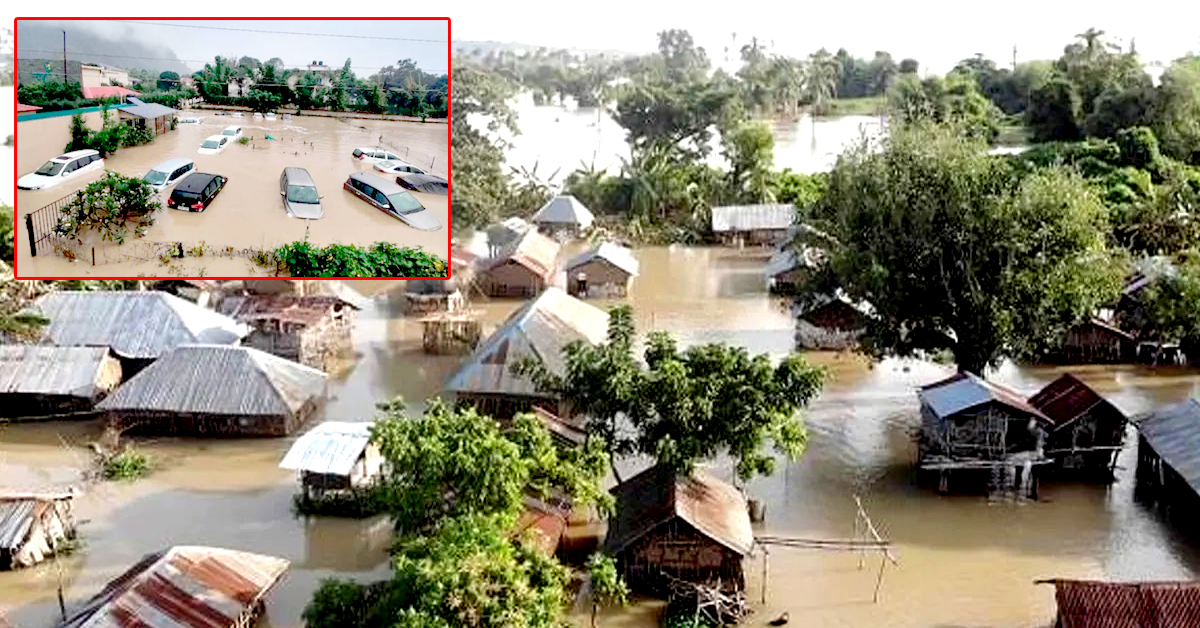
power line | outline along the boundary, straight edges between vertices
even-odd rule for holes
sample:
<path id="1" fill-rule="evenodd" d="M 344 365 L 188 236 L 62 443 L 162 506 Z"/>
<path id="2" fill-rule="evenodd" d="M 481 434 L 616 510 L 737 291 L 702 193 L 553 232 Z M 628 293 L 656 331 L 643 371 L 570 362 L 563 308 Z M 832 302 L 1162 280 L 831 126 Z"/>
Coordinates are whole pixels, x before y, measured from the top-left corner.
<path id="1" fill-rule="evenodd" d="M 169 58 L 162 58 L 102 53 L 71 51 L 67 54 L 82 56 L 87 55 L 97 57 L 105 57 L 144 60 L 169 61 L 204 63 L 209 64 L 214 60 Z M 396 66 L 351 66 L 352 69 L 365 70 L 380 70 Z M 33 53 L 59 53 L 60 51 L 52 50 L 28 49 L 23 48 L 18 52 Z M 284 68 L 307 68 L 311 64 L 283 64 Z M 323 66 L 338 71 L 343 66 Z M 418 71 L 435 76 L 437 75 L 418 68 Z M 264 66 L 268 64 L 264 62 L 259 63 Z M 230 58 L 231 62 L 238 60 Z"/>
<path id="2" fill-rule="evenodd" d="M 448 44 L 448 40 L 386 37 L 321 33 L 295 32 L 232 28 L 228 27 L 204 26 L 185 24 L 177 24 L 131 20 L 111 20 L 118 22 L 159 26 L 189 28 L 257 33 L 309 36 L 318 36 L 377 40 Z"/>

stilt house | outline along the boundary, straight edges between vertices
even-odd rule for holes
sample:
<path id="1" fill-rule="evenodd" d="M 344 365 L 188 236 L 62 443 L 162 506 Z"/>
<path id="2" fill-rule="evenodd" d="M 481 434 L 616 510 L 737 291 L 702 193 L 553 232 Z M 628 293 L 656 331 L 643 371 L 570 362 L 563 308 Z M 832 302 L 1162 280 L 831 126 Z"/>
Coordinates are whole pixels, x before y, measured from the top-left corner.
<path id="1" fill-rule="evenodd" d="M 1182 402 L 1162 407 L 1134 418 L 1133 422 L 1139 433 L 1137 473 L 1137 487 L 1139 494 L 1178 512 L 1193 514 L 1200 508 L 1200 400 L 1191 398 Z"/>
<path id="2" fill-rule="evenodd" d="M 639 263 L 632 250 L 610 242 L 606 242 L 575 257 L 566 264 L 566 275 L 569 294 L 581 298 L 623 298 L 627 296 L 629 287 L 633 279 L 638 275 Z"/>
<path id="3" fill-rule="evenodd" d="M 370 442 L 371 423 L 327 422 L 318 425 L 298 438 L 280 463 L 280 468 L 300 472 L 301 482 L 305 495 L 334 491 L 345 491 L 367 487 L 377 480 L 382 473 L 383 459 L 378 447 Z"/>
<path id="4" fill-rule="evenodd" d="M 796 207 L 791 204 L 760 204 L 754 205 L 720 206 L 711 208 L 711 227 L 714 234 L 722 244 L 729 246 L 758 245 L 781 245 L 788 239 L 789 231 L 795 221 Z"/>
<path id="5" fill-rule="evenodd" d="M 477 283 L 485 295 L 492 297 L 506 297 L 531 298 L 552 284 L 557 268 L 558 244 L 535 230 L 530 230 L 508 246 L 497 258 L 484 261 L 477 275 Z"/>
<path id="6" fill-rule="evenodd" d="M 1112 582 L 1056 579 L 1036 581 L 1037 584 L 1051 584 L 1055 585 L 1057 609 L 1054 628 L 1179 628 L 1200 625 L 1200 581 L 1158 582 Z"/>
<path id="7" fill-rule="evenodd" d="M 573 196 L 569 195 L 558 195 L 551 199 L 534 214 L 532 222 L 542 231 L 552 238 L 563 240 L 579 237 L 581 233 L 592 226 L 594 219 L 593 213 Z"/>
<path id="8" fill-rule="evenodd" d="M 1111 481 L 1118 454 L 1123 444 L 1127 420 L 1122 412 L 1088 386 L 1070 374 L 1063 374 L 1029 399 L 1029 404 L 1040 411 L 1050 419 L 1044 453 L 1054 460 L 1058 470 L 1096 480 Z"/>

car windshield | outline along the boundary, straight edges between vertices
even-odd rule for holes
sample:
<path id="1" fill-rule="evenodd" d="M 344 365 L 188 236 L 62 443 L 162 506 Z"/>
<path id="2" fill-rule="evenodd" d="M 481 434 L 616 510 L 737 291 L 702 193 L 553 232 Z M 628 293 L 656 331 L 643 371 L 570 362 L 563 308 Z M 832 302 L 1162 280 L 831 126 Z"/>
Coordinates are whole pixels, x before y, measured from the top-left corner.
<path id="1" fill-rule="evenodd" d="M 160 185 L 166 182 L 168 173 L 152 170 L 144 176 L 143 181 L 153 185 Z"/>
<path id="2" fill-rule="evenodd" d="M 387 197 L 398 214 L 410 214 L 424 210 L 424 208 L 417 199 L 407 192 L 400 192 Z"/>
<path id="3" fill-rule="evenodd" d="M 207 140 L 202 144 L 202 148 L 207 148 L 212 149 L 219 148 L 220 144 L 219 140 Z"/>
<path id="4" fill-rule="evenodd" d="M 223 131 L 223 135 L 231 136 L 236 135 L 237 131 L 232 129 L 227 129 Z"/>
<path id="5" fill-rule="evenodd" d="M 65 165 L 64 163 L 48 161 L 36 171 L 36 174 L 48 176 L 55 176 L 61 172 Z"/>
<path id="6" fill-rule="evenodd" d="M 315 187 L 307 186 L 301 186 L 289 185 L 287 198 L 290 202 L 314 204 L 319 202 L 319 196 Z"/>

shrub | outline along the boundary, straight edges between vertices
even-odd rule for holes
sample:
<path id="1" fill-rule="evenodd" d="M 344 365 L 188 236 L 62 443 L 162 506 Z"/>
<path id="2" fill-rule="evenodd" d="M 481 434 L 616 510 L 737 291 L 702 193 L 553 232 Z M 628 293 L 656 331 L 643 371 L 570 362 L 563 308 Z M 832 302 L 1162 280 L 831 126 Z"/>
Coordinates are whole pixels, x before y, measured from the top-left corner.
<path id="1" fill-rule="evenodd" d="M 124 481 L 137 479 L 147 474 L 150 469 L 150 460 L 146 455 L 131 448 L 127 448 L 104 461 L 102 471 L 103 479 Z"/>
<path id="2" fill-rule="evenodd" d="M 145 228 L 153 224 L 153 213 L 162 207 L 149 185 L 139 179 L 109 171 L 99 180 L 90 184 L 78 192 L 75 199 L 59 210 L 64 215 L 55 229 L 58 233 L 70 239 L 78 239 L 80 234 L 92 229 L 100 232 L 102 239 L 123 243 L 128 233 L 129 226 L 133 225 L 135 238 L 144 235 Z"/>
<path id="3" fill-rule="evenodd" d="M 444 277 L 448 271 L 447 262 L 421 250 L 407 247 L 401 248 L 387 242 L 377 242 L 368 248 L 353 245 L 335 244 L 323 248 L 313 246 L 307 240 L 291 243 L 276 248 L 270 257 L 293 277 Z"/>

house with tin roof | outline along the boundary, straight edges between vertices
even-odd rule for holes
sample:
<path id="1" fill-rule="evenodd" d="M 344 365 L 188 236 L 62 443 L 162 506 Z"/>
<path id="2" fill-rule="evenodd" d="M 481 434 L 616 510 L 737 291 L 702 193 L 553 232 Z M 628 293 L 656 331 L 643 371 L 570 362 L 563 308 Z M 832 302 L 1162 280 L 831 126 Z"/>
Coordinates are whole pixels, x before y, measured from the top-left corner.
<path id="1" fill-rule="evenodd" d="M 630 285 L 639 272 L 639 263 L 632 250 L 612 242 L 603 242 L 598 246 L 585 251 L 568 261 L 565 266 L 568 290 L 573 295 L 582 298 L 622 298 L 627 296 Z"/>
<path id="2" fill-rule="evenodd" d="M 530 229 L 513 240 L 497 257 L 483 261 L 476 276 L 476 283 L 484 294 L 490 297 L 529 298 L 534 297 L 553 284 L 557 269 L 557 258 L 560 251 L 559 244 L 534 229 Z"/>
<path id="3" fill-rule="evenodd" d="M 796 208 L 793 204 L 755 204 L 745 205 L 720 206 L 711 208 L 711 228 L 714 235 L 721 243 L 730 246 L 757 245 L 780 245 L 789 239 L 790 230 L 795 220 Z"/>
<path id="4" fill-rule="evenodd" d="M 594 216 L 592 212 L 572 195 L 559 195 L 552 198 L 536 212 L 532 219 L 534 225 L 551 237 L 566 239 L 577 237 L 594 223 Z"/>

